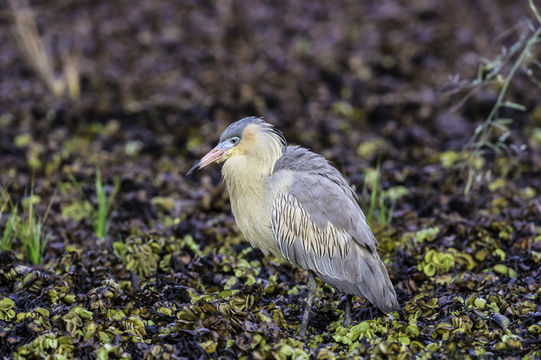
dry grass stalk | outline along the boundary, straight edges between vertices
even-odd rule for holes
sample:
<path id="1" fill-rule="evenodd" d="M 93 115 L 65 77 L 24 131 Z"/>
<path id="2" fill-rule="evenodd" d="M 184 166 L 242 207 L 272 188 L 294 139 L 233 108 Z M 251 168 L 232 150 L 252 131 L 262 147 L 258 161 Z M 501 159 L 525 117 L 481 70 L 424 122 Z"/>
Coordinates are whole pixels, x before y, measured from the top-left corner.
<path id="1" fill-rule="evenodd" d="M 71 55 L 64 61 L 64 76 L 55 76 L 53 63 L 48 54 L 38 29 L 33 12 L 26 0 L 9 0 L 9 4 L 14 21 L 14 31 L 17 42 L 24 57 L 28 63 L 45 84 L 49 90 L 57 97 L 61 97 L 67 89 L 68 93 L 71 98 L 78 98 L 80 93 L 79 82 L 79 74 L 78 61 L 76 57 Z"/>

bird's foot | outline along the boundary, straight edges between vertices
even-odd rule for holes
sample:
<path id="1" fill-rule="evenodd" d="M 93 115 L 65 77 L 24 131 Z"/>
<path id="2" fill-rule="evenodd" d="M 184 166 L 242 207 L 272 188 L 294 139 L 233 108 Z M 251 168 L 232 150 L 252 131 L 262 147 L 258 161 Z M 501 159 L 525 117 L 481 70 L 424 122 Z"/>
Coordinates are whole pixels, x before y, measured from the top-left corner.
<path id="1" fill-rule="evenodd" d="M 300 327 L 297 333 L 298 336 L 305 336 L 306 334 L 307 324 L 304 323 L 304 320 Z"/>
<path id="2" fill-rule="evenodd" d="M 305 336 L 309 320 L 310 311 L 311 305 L 312 300 L 309 300 L 304 312 L 304 315 L 302 320 L 301 325 L 297 333 L 297 335 L 301 336 Z"/>
<path id="3" fill-rule="evenodd" d="M 311 271 L 307 274 L 309 275 L 308 288 L 309 292 L 304 313 L 302 322 L 297 335 L 301 336 L 305 336 L 308 324 L 310 313 L 311 308 L 317 289 L 317 283 L 314 275 Z"/>

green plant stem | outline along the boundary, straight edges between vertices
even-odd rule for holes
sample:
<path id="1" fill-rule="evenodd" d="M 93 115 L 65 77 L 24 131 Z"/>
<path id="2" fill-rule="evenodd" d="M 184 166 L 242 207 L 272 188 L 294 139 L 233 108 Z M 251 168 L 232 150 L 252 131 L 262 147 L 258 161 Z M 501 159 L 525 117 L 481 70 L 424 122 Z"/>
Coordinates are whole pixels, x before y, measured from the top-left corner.
<path id="1" fill-rule="evenodd" d="M 99 239 L 103 239 L 107 235 L 109 224 L 109 219 L 108 219 L 113 202 L 114 199 L 120 188 L 120 182 L 116 178 L 114 181 L 114 185 L 111 194 L 107 197 L 106 191 L 101 179 L 101 174 L 98 168 L 96 175 L 96 181 L 95 181 L 97 201 L 97 210 L 95 214 L 94 223 L 94 230 L 96 235 Z"/>
<path id="2" fill-rule="evenodd" d="M 533 0 L 529 0 L 529 3 L 530 7 L 539 23 L 541 24 L 541 16 L 538 11 L 536 5 L 535 5 Z"/>
<path id="3" fill-rule="evenodd" d="M 538 27 L 530 37 L 524 46 L 519 56 L 512 66 L 504 81 L 496 101 L 484 123 L 481 126 L 480 131 L 476 131 L 468 142 L 467 148 L 473 148 L 464 164 L 468 167 L 468 176 L 464 192 L 464 194 L 468 194 L 473 184 L 475 170 L 472 167 L 472 161 L 481 155 L 483 147 L 488 147 L 497 152 L 501 151 L 498 147 L 489 142 L 488 140 L 493 130 L 498 125 L 495 123 L 499 111 L 504 105 L 504 100 L 512 80 L 520 67 L 531 53 L 531 50 L 538 41 L 541 34 L 541 27 Z M 541 18 L 532 0 L 530 0 L 530 6 L 535 14 L 537 20 L 541 22 Z"/>
<path id="4" fill-rule="evenodd" d="M 531 49 L 536 42 L 537 42 L 538 38 L 541 33 L 541 27 L 539 27 L 534 33 L 532 37 L 529 39 L 519 57 L 512 67 L 509 73 L 504 82 L 497 99 L 496 103 L 492 109 L 487 119 L 487 124 L 485 132 L 484 137 L 488 137 L 492 124 L 499 110 L 502 106 L 504 97 L 507 93 L 510 84 L 520 66 L 531 51 Z"/>

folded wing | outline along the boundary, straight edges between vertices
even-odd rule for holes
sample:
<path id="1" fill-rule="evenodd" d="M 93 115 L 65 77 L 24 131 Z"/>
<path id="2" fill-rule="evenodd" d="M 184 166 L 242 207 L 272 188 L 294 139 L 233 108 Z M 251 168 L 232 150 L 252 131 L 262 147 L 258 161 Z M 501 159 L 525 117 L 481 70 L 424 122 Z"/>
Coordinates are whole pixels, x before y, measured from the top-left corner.
<path id="1" fill-rule="evenodd" d="M 320 171 L 316 172 L 305 171 L 296 173 L 294 168 L 276 169 L 270 186 L 281 183 L 280 178 L 287 177 L 292 180 L 286 190 L 277 192 L 271 210 L 271 228 L 279 250 L 287 260 L 303 268 L 312 271 L 325 281 L 340 291 L 349 294 L 365 297 L 384 312 L 391 312 L 399 308 L 394 289 L 386 269 L 377 252 L 375 239 L 360 208 L 353 197 L 353 193 L 345 181 L 333 181 L 333 176 L 343 179 L 336 169 L 327 164 L 330 169 L 322 169 L 326 171 L 336 171 L 329 177 Z"/>

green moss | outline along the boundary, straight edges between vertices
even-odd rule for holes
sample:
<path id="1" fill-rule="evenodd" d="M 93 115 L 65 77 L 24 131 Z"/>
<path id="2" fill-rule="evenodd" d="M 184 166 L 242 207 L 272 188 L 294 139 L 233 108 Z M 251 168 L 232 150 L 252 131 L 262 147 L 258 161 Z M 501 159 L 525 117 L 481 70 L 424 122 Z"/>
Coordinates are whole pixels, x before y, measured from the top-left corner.
<path id="1" fill-rule="evenodd" d="M 131 355 L 123 350 L 121 346 L 106 343 L 101 347 L 97 350 L 96 355 L 97 360 L 102 360 L 115 359 L 126 360 L 131 359 Z"/>
<path id="2" fill-rule="evenodd" d="M 182 240 L 182 246 L 188 248 L 197 255 L 199 256 L 203 256 L 203 254 L 198 244 L 196 243 L 191 235 L 186 235 Z"/>
<path id="3" fill-rule="evenodd" d="M 467 157 L 467 153 L 463 152 L 449 151 L 448 151 L 441 153 L 439 156 L 439 161 L 443 168 L 448 169 L 452 168 L 456 163 L 460 161 L 464 161 Z"/>
<path id="4" fill-rule="evenodd" d="M 476 298 L 474 301 L 475 307 L 481 310 L 483 310 L 485 308 L 487 301 L 485 299 L 481 298 Z"/>
<path id="5" fill-rule="evenodd" d="M 82 221 L 84 219 L 90 219 L 92 216 L 94 210 L 91 203 L 87 201 L 78 201 L 80 202 L 75 202 L 62 208 L 62 215 L 74 220 L 78 222 Z"/>
<path id="6" fill-rule="evenodd" d="M 362 142 L 357 149 L 357 153 L 360 158 L 365 159 L 374 157 L 376 154 L 380 153 L 385 150 L 388 146 L 386 142 L 381 137 L 376 139 Z"/>
<path id="7" fill-rule="evenodd" d="M 170 212 L 174 209 L 175 205 L 175 201 L 173 198 L 167 197 L 158 197 L 160 196 L 152 198 L 151 203 L 155 206 L 166 212 Z"/>
<path id="8" fill-rule="evenodd" d="M 499 178 L 496 179 L 490 183 L 489 183 L 488 187 L 491 192 L 493 192 L 506 186 L 506 182 L 505 179 Z"/>
<path id="9" fill-rule="evenodd" d="M 426 241 L 430 242 L 434 241 L 436 237 L 439 233 L 439 227 L 435 226 L 435 227 L 426 228 L 418 231 L 415 233 L 414 238 L 415 242 L 420 243 L 422 243 Z"/>
<path id="10" fill-rule="evenodd" d="M 16 349 L 14 356 L 15 359 L 40 358 L 44 358 L 44 355 L 51 354 L 51 356 L 46 358 L 62 359 L 73 358 L 73 352 L 74 346 L 70 338 L 63 336 L 57 337 L 56 333 L 46 332 L 37 337 L 32 341 Z"/>
<path id="11" fill-rule="evenodd" d="M 498 264 L 493 267 L 493 269 L 494 271 L 499 274 L 506 275 L 508 272 L 508 267 L 506 265 L 500 264 Z"/>
<path id="12" fill-rule="evenodd" d="M 208 340 L 199 344 L 208 354 L 212 354 L 216 352 L 217 346 L 216 342 L 212 340 Z"/>
<path id="13" fill-rule="evenodd" d="M 144 323 L 139 316 L 133 315 L 126 318 L 121 321 L 124 331 L 132 336 L 132 342 L 143 342 L 146 335 L 146 332 Z"/>
<path id="14" fill-rule="evenodd" d="M 89 311 L 84 308 L 76 306 L 69 311 L 66 315 L 62 316 L 62 320 L 64 321 L 66 327 L 66 331 L 70 333 L 71 336 L 76 337 L 80 337 L 84 335 L 83 326 L 87 320 L 93 320 L 93 313 Z"/>
<path id="15" fill-rule="evenodd" d="M 276 346 L 277 350 L 275 354 L 276 359 L 282 360 L 295 359 L 302 360 L 306 360 L 310 359 L 310 355 L 304 351 L 302 342 L 296 341 L 290 337 L 289 339 L 283 340 Z"/>
<path id="16" fill-rule="evenodd" d="M 409 194 L 409 191 L 407 187 L 403 186 L 393 186 L 388 189 L 382 192 L 382 196 L 386 199 L 390 200 L 391 202 L 395 202 L 399 199 Z"/>
<path id="17" fill-rule="evenodd" d="M 133 141 L 128 141 L 125 145 L 124 150 L 126 154 L 127 155 L 131 157 L 137 156 L 142 149 L 144 144 L 141 141 L 137 140 L 131 140 Z"/>
<path id="18" fill-rule="evenodd" d="M 13 309 L 14 305 L 15 307 L 15 302 L 9 298 L 8 297 L 4 297 L 0 302 L 0 320 L 7 321 L 9 321 L 15 317 L 16 313 Z"/>
<path id="19" fill-rule="evenodd" d="M 444 273 L 448 271 L 455 266 L 455 259 L 453 254 L 448 253 L 444 252 L 440 252 L 432 249 L 429 249 L 425 254 L 422 262 L 418 264 L 418 269 L 423 271 L 427 276 L 431 277 L 438 273 Z"/>
<path id="20" fill-rule="evenodd" d="M 154 242 L 152 238 L 146 238 L 142 236 L 132 235 L 125 240 L 124 242 L 118 241 L 113 244 L 113 247 L 115 251 L 122 260 L 127 270 L 133 271 L 134 272 L 141 276 L 148 276 L 154 274 L 157 270 L 160 257 L 158 253 L 160 252 L 161 248 L 160 244 Z"/>
<path id="21" fill-rule="evenodd" d="M 27 133 L 23 133 L 25 134 L 21 134 L 15 137 L 14 141 L 14 145 L 18 147 L 24 147 L 28 146 L 32 142 L 32 138 L 31 134 Z"/>

